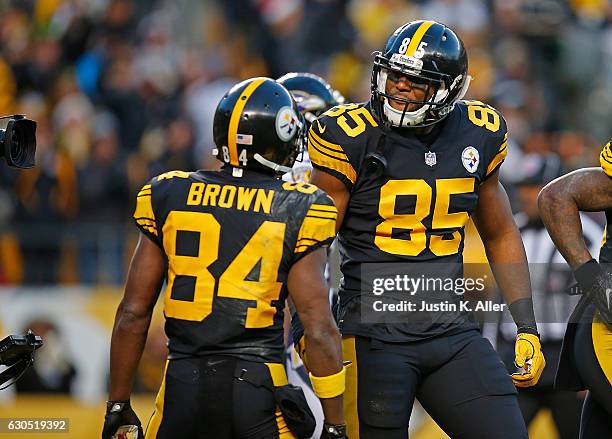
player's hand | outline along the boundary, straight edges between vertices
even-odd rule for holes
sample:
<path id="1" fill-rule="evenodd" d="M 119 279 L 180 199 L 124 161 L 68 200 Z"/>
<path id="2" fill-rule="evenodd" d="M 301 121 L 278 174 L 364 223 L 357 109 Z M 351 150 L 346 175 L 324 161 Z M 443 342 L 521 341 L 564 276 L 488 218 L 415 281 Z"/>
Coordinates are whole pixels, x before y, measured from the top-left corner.
<path id="1" fill-rule="evenodd" d="M 593 258 L 576 269 L 574 273 L 576 279 L 581 293 L 586 295 L 593 303 L 599 312 L 602 321 L 608 325 L 612 330 L 612 275 L 602 268 Z"/>
<path id="2" fill-rule="evenodd" d="M 529 333 L 518 333 L 515 345 L 515 364 L 517 368 L 522 368 L 524 372 L 512 374 L 512 379 L 516 387 L 530 387 L 536 385 L 544 369 L 546 362 L 541 347 L 539 336 Z"/>
<path id="3" fill-rule="evenodd" d="M 609 326 L 612 327 L 612 275 L 602 270 L 594 279 L 590 287 L 586 290 L 586 294 L 592 301 L 599 312 L 601 320 Z"/>
<path id="4" fill-rule="evenodd" d="M 324 422 L 323 430 L 320 439 L 348 439 L 346 432 L 346 424 L 329 424 L 326 422 Z"/>
<path id="5" fill-rule="evenodd" d="M 138 439 L 144 438 L 144 436 L 141 423 L 136 414 L 131 407 L 129 400 L 127 401 L 108 401 L 104 425 L 102 433 L 102 439 L 111 439 L 117 432 L 117 431 L 121 426 L 134 425 L 138 427 Z"/>

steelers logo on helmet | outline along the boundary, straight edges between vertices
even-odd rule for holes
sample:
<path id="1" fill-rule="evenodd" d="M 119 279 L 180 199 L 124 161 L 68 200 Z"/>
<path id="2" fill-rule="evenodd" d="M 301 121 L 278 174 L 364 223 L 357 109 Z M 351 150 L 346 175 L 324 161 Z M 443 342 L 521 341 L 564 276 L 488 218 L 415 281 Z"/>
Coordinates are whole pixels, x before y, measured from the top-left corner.
<path id="1" fill-rule="evenodd" d="M 459 38 L 451 29 L 440 23 L 429 20 L 418 20 L 403 25 L 390 36 L 383 50 L 375 53 L 371 82 L 372 106 L 376 115 L 388 125 L 399 127 L 420 127 L 432 125 L 440 121 L 452 111 L 454 104 L 464 96 L 468 88 L 471 77 L 467 74 L 467 55 L 463 44 Z"/>
<path id="2" fill-rule="evenodd" d="M 479 163 L 479 154 L 477 150 L 471 146 L 467 146 L 463 151 L 461 157 L 463 165 L 468 172 L 473 173 L 477 171 Z"/>
<path id="3" fill-rule="evenodd" d="M 276 116 L 276 121 L 275 125 L 277 134 L 281 140 L 286 142 L 292 139 L 295 135 L 299 127 L 299 120 L 297 115 L 293 108 L 286 106 L 281 108 L 278 112 Z"/>
<path id="4" fill-rule="evenodd" d="M 216 147 L 216 158 L 235 168 L 248 168 L 259 171 L 279 173 L 289 172 L 297 155 L 302 150 L 305 138 L 303 124 L 298 117 L 297 105 L 286 88 L 274 80 L 266 77 L 259 77 L 246 80 L 235 85 L 220 101 L 215 112 L 213 124 L 213 136 Z"/>

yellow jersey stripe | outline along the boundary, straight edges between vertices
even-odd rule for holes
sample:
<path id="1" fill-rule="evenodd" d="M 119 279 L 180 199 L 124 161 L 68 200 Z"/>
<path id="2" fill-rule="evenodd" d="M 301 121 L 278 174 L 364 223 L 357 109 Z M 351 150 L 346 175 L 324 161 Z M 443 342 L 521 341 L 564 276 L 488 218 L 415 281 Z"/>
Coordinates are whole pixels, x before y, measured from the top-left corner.
<path id="1" fill-rule="evenodd" d="M 428 21 L 423 21 L 417 29 L 410 41 L 408 46 L 404 55 L 409 56 L 413 56 L 417 49 L 423 37 L 427 31 L 434 23 L 434 21 Z"/>
<path id="2" fill-rule="evenodd" d="M 331 157 L 347 162 L 349 161 L 347 156 L 343 152 L 339 152 L 327 148 L 315 141 L 315 139 L 311 138 L 310 137 L 309 142 L 313 144 L 313 148 L 314 147 L 322 153 Z"/>
<path id="3" fill-rule="evenodd" d="M 348 157 L 345 156 L 347 155 L 332 152 L 324 149 L 312 139 L 309 139 L 308 143 L 310 148 L 314 149 L 323 155 L 332 159 L 347 163 L 349 163 Z"/>
<path id="4" fill-rule="evenodd" d="M 505 148 L 496 155 L 488 166 L 486 172 L 486 176 L 487 176 L 495 170 L 498 166 L 498 165 L 504 161 L 507 155 L 507 148 Z"/>
<path id="5" fill-rule="evenodd" d="M 322 210 L 333 212 L 337 212 L 337 208 L 336 207 L 332 205 L 318 204 L 312 204 L 310 207 L 310 209 Z"/>
<path id="6" fill-rule="evenodd" d="M 238 127 L 241 116 L 245 106 L 253 92 L 264 82 L 269 79 L 261 77 L 255 80 L 248 85 L 243 91 L 237 101 L 231 115 L 228 132 L 228 146 L 230 158 L 230 164 L 233 166 L 239 166 L 238 157 L 237 143 L 236 143 Z"/>
<path id="7" fill-rule="evenodd" d="M 337 214 L 320 212 L 313 212 L 309 211 L 306 216 L 306 217 L 310 218 L 325 219 L 336 220 L 337 218 Z"/>
<path id="8" fill-rule="evenodd" d="M 357 176 L 357 174 L 350 162 L 332 157 L 318 150 L 313 143 L 309 141 L 308 146 L 309 157 L 313 163 L 327 169 L 333 170 L 345 176 L 351 183 L 355 183 Z"/>
<path id="9" fill-rule="evenodd" d="M 318 135 L 315 132 L 312 128 L 309 131 L 309 138 L 310 138 L 314 139 L 317 143 L 323 146 L 328 149 L 344 154 L 344 150 L 343 149 L 339 144 L 335 144 L 330 142 L 323 139 Z"/>

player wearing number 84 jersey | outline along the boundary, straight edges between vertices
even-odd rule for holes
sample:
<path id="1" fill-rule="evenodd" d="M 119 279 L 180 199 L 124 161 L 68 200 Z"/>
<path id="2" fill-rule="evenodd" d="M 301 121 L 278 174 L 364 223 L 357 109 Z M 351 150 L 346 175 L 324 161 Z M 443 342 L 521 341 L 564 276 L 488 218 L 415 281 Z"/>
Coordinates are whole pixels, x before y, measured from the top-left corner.
<path id="1" fill-rule="evenodd" d="M 172 171 L 153 178 L 138 194 L 134 218 L 141 234 L 129 272 L 125 293 L 117 314 L 111 346 L 110 398 L 102 439 L 110 438 L 121 424 L 140 425 L 128 403 L 131 384 L 142 349 L 158 292 L 165 279 L 164 309 L 170 354 L 154 413 L 146 431 L 146 438 L 187 438 L 254 439 L 309 437 L 316 426 L 303 396 L 288 387 L 284 368 L 283 313 L 286 298 L 290 294 L 305 328 L 305 340 L 315 361 L 310 370 L 315 393 L 320 397 L 327 424 L 327 438 L 343 438 L 342 394 L 344 389 L 344 371 L 341 360 L 340 337 L 328 306 L 326 281 L 324 277 L 325 249 L 334 237 L 337 212 L 331 199 L 314 185 L 281 181 L 275 177 L 289 169 L 305 138 L 295 102 L 283 86 L 270 78 L 254 78 L 235 85 L 221 100 L 215 113 L 214 133 L 218 156 L 226 165 L 219 171 Z"/>
<path id="2" fill-rule="evenodd" d="M 506 157 L 508 136 L 504 118 L 493 108 L 479 101 L 462 101 L 470 80 L 467 71 L 467 56 L 462 42 L 450 28 L 432 21 L 414 21 L 399 28 L 390 37 L 383 51 L 375 55 L 371 86 L 372 96 L 368 103 L 340 105 L 326 112 L 313 123 L 309 132 L 308 151 L 314 168 L 311 181 L 331 195 L 339 212 L 338 221 L 343 274 L 338 315 L 345 359 L 355 364 L 347 372 L 346 412 L 350 438 L 405 439 L 413 400 L 415 396 L 444 430 L 453 438 L 526 438 L 526 429 L 519 410 L 511 380 L 489 342 L 482 338 L 470 314 L 458 308 L 426 313 L 374 314 L 386 294 L 373 293 L 373 274 L 378 269 L 392 277 L 406 273 L 455 280 L 462 278 L 464 227 L 470 217 L 474 218 L 484 243 L 489 261 L 496 264 L 494 273 L 517 324 L 516 363 L 525 371 L 511 376 L 517 386 L 535 385 L 544 366 L 533 313 L 529 277 L 524 250 L 504 189 L 498 182 L 498 170 Z M 455 291 L 421 291 L 414 297 L 451 303 L 462 299 Z"/>

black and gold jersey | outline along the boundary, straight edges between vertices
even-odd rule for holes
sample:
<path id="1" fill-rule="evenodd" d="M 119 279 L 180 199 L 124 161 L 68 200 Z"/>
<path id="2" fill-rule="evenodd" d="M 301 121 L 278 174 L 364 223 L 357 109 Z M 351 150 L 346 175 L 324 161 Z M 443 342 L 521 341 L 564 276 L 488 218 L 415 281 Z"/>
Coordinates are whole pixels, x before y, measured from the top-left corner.
<path id="1" fill-rule="evenodd" d="M 464 244 L 464 226 L 477 207 L 479 186 L 499 168 L 507 154 L 507 128 L 503 117 L 493 108 L 478 101 L 459 101 L 438 129 L 437 135 L 430 140 L 417 137 L 413 130 L 384 129 L 374 116 L 369 103 L 344 105 L 333 108 L 316 120 L 310 129 L 308 149 L 313 166 L 336 177 L 344 183 L 350 192 L 350 199 L 339 234 L 339 243 L 341 247 L 343 280 L 340 291 L 340 326 L 344 334 L 374 336 L 393 341 L 427 337 L 450 330 L 450 322 L 432 321 L 430 326 L 410 330 L 400 324 L 381 326 L 361 323 L 357 298 L 363 293 L 362 270 L 364 264 L 384 264 L 414 262 L 443 262 L 449 264 L 449 278 L 461 276 L 462 253 Z M 383 173 L 368 165 L 371 155 L 381 152 L 387 163 Z M 450 318 L 455 323 L 469 317 L 459 316 Z"/>
<path id="2" fill-rule="evenodd" d="M 153 178 L 138 194 L 134 219 L 141 232 L 161 247 L 167 259 L 167 274 L 164 298 L 165 329 L 169 340 L 170 353 L 174 357 L 214 354 L 231 355 L 250 361 L 281 362 L 283 353 L 283 309 L 287 295 L 286 282 L 289 270 L 301 257 L 322 246 L 328 246 L 334 238 L 337 212 L 331 199 L 315 186 L 302 183 L 283 182 L 253 171 L 244 171 L 242 178 L 233 178 L 229 170 L 188 172 L 172 171 Z"/>
<path id="3" fill-rule="evenodd" d="M 606 226 L 605 230 L 599 258 L 600 262 L 610 264 L 612 263 L 612 208 L 605 210 L 606 220 Z M 600 154 L 600 165 L 607 176 L 612 177 L 612 156 L 611 141 L 605 145 Z"/>

